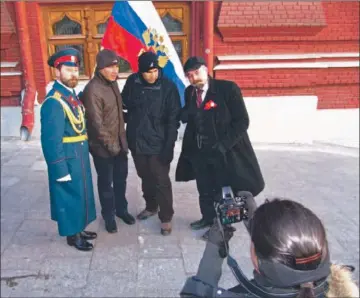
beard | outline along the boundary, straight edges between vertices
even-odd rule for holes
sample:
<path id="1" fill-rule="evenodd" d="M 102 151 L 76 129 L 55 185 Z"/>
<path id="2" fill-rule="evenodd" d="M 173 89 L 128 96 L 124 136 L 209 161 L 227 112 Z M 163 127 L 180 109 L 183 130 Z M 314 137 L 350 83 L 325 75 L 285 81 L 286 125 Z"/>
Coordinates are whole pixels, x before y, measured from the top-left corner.
<path id="1" fill-rule="evenodd" d="M 64 85 L 70 88 L 73 88 L 77 86 L 78 84 L 78 78 L 74 78 L 68 79 L 67 80 L 63 78 L 62 77 L 61 81 Z"/>
<path id="2" fill-rule="evenodd" d="M 197 81 L 192 84 L 194 87 L 202 89 L 204 87 L 205 83 L 202 81 Z"/>

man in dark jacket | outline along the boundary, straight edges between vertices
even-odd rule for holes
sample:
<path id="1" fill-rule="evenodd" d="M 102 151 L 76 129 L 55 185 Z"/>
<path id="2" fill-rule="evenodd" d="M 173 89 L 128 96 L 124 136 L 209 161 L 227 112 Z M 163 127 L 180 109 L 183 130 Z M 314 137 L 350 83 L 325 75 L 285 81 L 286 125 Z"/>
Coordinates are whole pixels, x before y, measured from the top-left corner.
<path id="1" fill-rule="evenodd" d="M 176 171 L 176 181 L 188 181 L 196 179 L 199 196 L 202 218 L 190 224 L 192 229 L 197 230 L 211 226 L 215 217 L 214 201 L 220 199 L 222 186 L 230 186 L 236 191 L 249 191 L 256 196 L 264 189 L 264 182 L 258 162 L 247 133 L 249 119 L 240 89 L 234 82 L 213 79 L 209 76 L 204 59 L 200 57 L 190 57 L 184 66 L 184 71 L 191 84 L 185 91 L 185 105 L 181 112 L 181 121 L 187 124 L 184 134 L 182 149 Z"/>
<path id="2" fill-rule="evenodd" d="M 127 80 L 122 93 L 124 105 L 128 111 L 127 120 L 127 138 L 129 146 L 133 156 L 135 165 L 138 175 L 142 180 L 142 190 L 146 205 L 145 209 L 137 216 L 139 220 L 144 220 L 158 213 L 159 207 L 159 218 L 161 222 L 161 232 L 164 236 L 170 234 L 172 229 L 171 221 L 174 213 L 173 206 L 173 201 L 172 186 L 169 175 L 170 165 L 173 159 L 174 144 L 177 138 L 177 130 L 179 126 L 180 96 L 175 84 L 163 76 L 162 70 L 159 66 L 156 54 L 149 52 L 145 52 L 138 58 L 139 68 L 139 72 L 132 74 Z"/>
<path id="3" fill-rule="evenodd" d="M 81 97 L 85 107 L 88 131 L 90 151 L 93 157 L 94 163 L 98 176 L 98 189 L 101 206 L 106 229 L 110 233 L 118 232 L 115 219 L 115 215 L 120 218 L 127 224 L 131 225 L 135 223 L 134 217 L 128 213 L 128 203 L 125 196 L 126 190 L 126 181 L 128 173 L 128 160 L 127 155 L 128 151 L 122 105 L 122 99 L 117 82 L 117 78 L 119 70 L 119 57 L 112 51 L 106 49 L 99 52 L 96 59 L 97 65 L 95 75 L 86 86 Z"/>

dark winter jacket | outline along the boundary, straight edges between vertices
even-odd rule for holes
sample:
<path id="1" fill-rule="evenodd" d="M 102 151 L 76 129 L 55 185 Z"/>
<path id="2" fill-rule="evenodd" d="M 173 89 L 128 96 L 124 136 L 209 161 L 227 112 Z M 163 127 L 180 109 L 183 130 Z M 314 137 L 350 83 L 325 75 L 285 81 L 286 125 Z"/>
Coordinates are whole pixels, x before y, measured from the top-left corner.
<path id="1" fill-rule="evenodd" d="M 86 86 L 80 98 L 85 107 L 87 128 L 88 132 L 89 144 L 91 154 L 102 157 L 109 157 L 118 155 L 122 151 L 127 153 L 128 149 L 126 138 L 125 126 L 123 117 L 122 98 L 117 82 L 113 82 L 109 81 L 105 78 L 97 71 L 93 77 Z"/>
<path id="2" fill-rule="evenodd" d="M 161 70 L 159 70 L 159 79 L 153 84 L 149 84 L 145 81 L 140 73 L 136 73 L 129 76 L 123 89 L 122 93 L 124 108 L 127 109 L 127 137 L 129 148 L 133 154 L 156 155 L 161 154 L 164 150 L 173 152 L 174 145 L 177 138 L 179 123 L 179 113 L 181 108 L 179 92 L 175 84 L 163 76 Z"/>
<path id="3" fill-rule="evenodd" d="M 231 289 L 225 289 L 218 286 L 221 275 L 222 266 L 224 259 L 219 257 L 219 248 L 212 243 L 208 242 L 196 276 L 188 278 L 181 292 L 181 297 L 188 297 L 209 298 L 213 297 L 252 298 L 260 297 L 265 298 L 285 297 L 297 298 L 299 291 L 299 286 L 294 287 L 278 287 L 273 284 L 265 277 L 254 271 L 254 279 L 249 280 L 243 275 L 241 284 Z M 314 291 L 317 298 L 354 297 L 359 297 L 359 291 L 358 287 L 352 278 L 351 273 L 346 266 L 334 264 L 329 264 L 329 274 L 316 282 L 315 283 Z M 270 277 L 281 279 L 278 272 L 274 271 Z M 254 293 L 254 287 L 257 293 Z M 264 293 L 261 295 L 258 293 Z"/>
<path id="4" fill-rule="evenodd" d="M 317 298 L 344 297 L 359 297 L 359 289 L 352 280 L 351 273 L 348 266 L 343 266 L 331 264 L 329 253 L 318 267 L 312 270 L 297 270 L 280 263 L 262 259 L 258 259 L 258 271 L 253 271 L 254 278 L 250 281 L 236 263 L 236 260 L 229 256 L 227 263 L 238 280 L 239 285 L 230 289 L 224 289 L 219 287 L 219 281 L 221 276 L 224 259 L 224 255 L 219 253 L 221 248 L 224 247 L 224 239 L 228 244 L 231 254 L 231 242 L 229 243 L 232 235 L 219 229 L 219 224 L 215 224 L 210 228 L 207 244 L 196 275 L 188 278 L 181 292 L 181 297 L 207 297 L 205 298 L 216 297 L 253 298 L 259 297 L 266 298 L 296 298 L 299 293 L 301 284 L 313 282 L 314 286 L 314 293 Z M 247 196 L 245 207 L 248 211 L 248 218 L 252 218 L 256 208 L 256 202 L 252 196 L 244 195 Z M 251 230 L 249 221 L 245 219 L 244 224 L 250 236 Z"/>
<path id="5" fill-rule="evenodd" d="M 249 125 L 249 118 L 240 89 L 235 83 L 228 81 L 209 78 L 209 88 L 204 101 L 201 107 L 201 122 L 203 127 L 200 132 L 207 137 L 206 141 L 204 145 L 205 152 L 210 152 L 210 155 L 206 154 L 200 155 L 210 161 L 212 159 L 211 152 L 217 150 L 222 151 L 217 155 L 223 157 L 219 163 L 219 171 L 222 178 L 222 186 L 231 186 L 234 190 L 249 191 L 255 196 L 263 190 L 265 185 L 261 171 L 247 132 Z M 198 121 L 199 114 L 196 104 L 196 93 L 193 86 L 189 86 L 185 92 L 185 105 L 181 112 L 181 121 L 187 124 L 184 135 L 182 146 L 182 151 L 178 163 L 176 171 L 176 181 L 189 181 L 195 179 L 192 160 L 198 151 L 199 143 L 198 135 L 199 133 Z"/>

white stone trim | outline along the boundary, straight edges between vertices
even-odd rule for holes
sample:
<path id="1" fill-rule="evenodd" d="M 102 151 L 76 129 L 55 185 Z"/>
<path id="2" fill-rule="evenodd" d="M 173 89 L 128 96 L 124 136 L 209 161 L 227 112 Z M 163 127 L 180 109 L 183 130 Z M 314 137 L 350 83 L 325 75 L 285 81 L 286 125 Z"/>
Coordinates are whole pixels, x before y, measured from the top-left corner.
<path id="1" fill-rule="evenodd" d="M 0 72 L 0 76 L 21 76 L 22 74 L 22 72 L 16 71 L 12 72 Z"/>
<path id="2" fill-rule="evenodd" d="M 309 148 L 313 150 L 315 146 L 323 148 L 327 147 L 332 150 L 337 146 L 344 146 L 348 148 L 337 148 L 353 152 L 359 148 L 359 109 L 337 109 L 317 110 L 317 96 L 274 96 L 272 97 L 246 97 L 244 98 L 250 119 L 249 134 L 250 138 L 256 149 L 264 148 L 267 150 L 269 146 L 278 148 L 289 147 L 302 149 Z M 1 135 L 18 137 L 20 125 L 22 120 L 21 107 L 7 107 L 3 106 L 1 109 Z M 40 137 L 40 106 L 35 106 L 34 110 L 35 114 L 35 122 L 33 134 L 34 137 Z M 186 127 L 182 124 L 182 130 Z M 181 147 L 181 143 L 177 146 Z"/>
<path id="3" fill-rule="evenodd" d="M 238 61 L 259 60 L 287 60 L 308 59 L 331 58 L 343 58 L 360 57 L 360 53 L 356 52 L 348 52 L 343 53 L 318 53 L 296 54 L 285 54 L 263 55 L 229 55 L 217 56 L 219 61 Z"/>
<path id="4" fill-rule="evenodd" d="M 303 144 L 312 145 L 316 144 L 345 146 L 351 148 L 359 148 L 359 109 L 317 109 L 318 98 L 315 96 L 265 96 L 263 97 L 245 97 L 244 99 L 250 119 L 249 135 L 252 142 L 260 144 Z"/>
<path id="5" fill-rule="evenodd" d="M 214 70 L 229 70 L 250 69 L 271 69 L 288 68 L 286 69 L 293 68 L 340 68 L 345 67 L 343 68 L 354 67 L 359 67 L 359 61 L 339 61 L 335 62 L 305 62 L 283 63 L 261 63 L 251 64 L 247 63 L 239 64 L 221 64 L 214 67 Z"/>
<path id="6" fill-rule="evenodd" d="M 20 63 L 18 62 L 0 62 L 0 67 L 3 68 L 11 68 L 15 67 Z"/>
<path id="7" fill-rule="evenodd" d="M 88 82 L 90 81 L 88 80 L 79 80 L 79 84 L 75 88 L 76 93 L 82 92 Z M 121 78 L 117 80 L 117 82 L 120 90 L 121 92 L 125 84 L 126 80 L 126 78 Z M 51 89 L 55 81 L 50 81 L 46 86 L 45 88 L 45 92 L 48 93 Z"/>

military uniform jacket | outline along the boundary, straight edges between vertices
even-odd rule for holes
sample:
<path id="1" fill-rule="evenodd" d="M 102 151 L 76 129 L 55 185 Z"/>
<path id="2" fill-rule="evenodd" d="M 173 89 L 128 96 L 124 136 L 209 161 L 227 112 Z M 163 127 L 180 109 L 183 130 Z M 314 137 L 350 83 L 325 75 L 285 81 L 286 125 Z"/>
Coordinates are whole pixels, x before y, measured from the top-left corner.
<path id="1" fill-rule="evenodd" d="M 88 145 L 84 117 L 84 108 L 76 95 L 59 83 L 56 80 L 53 87 L 47 95 L 45 100 L 41 108 L 41 143 L 44 157 L 48 167 L 49 188 L 50 194 L 51 219 L 58 222 L 59 235 L 63 236 L 68 236 L 73 235 L 84 230 L 87 225 L 96 219 L 96 214 Z M 58 179 L 66 176 L 71 175 L 71 181 L 61 182 L 57 181 Z"/>

